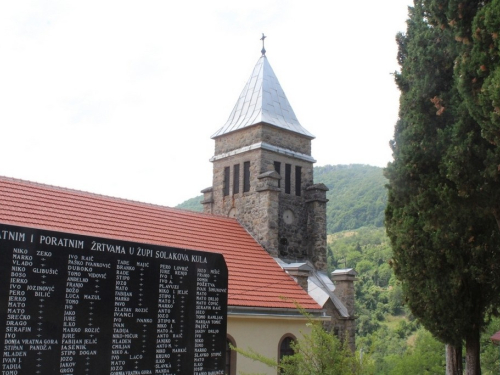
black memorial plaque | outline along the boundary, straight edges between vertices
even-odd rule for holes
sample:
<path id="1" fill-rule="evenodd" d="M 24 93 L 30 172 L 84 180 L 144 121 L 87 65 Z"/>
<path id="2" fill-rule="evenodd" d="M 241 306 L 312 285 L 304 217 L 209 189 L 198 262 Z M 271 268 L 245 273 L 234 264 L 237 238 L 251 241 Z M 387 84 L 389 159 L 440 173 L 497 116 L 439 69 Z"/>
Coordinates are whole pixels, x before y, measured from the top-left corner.
<path id="1" fill-rule="evenodd" d="M 222 255 L 42 230 L 0 224 L 0 345 L 2 359 L 2 375 L 67 374 L 104 374 L 121 375 L 144 374 L 224 374 L 225 361 L 227 310 L 227 268 Z"/>

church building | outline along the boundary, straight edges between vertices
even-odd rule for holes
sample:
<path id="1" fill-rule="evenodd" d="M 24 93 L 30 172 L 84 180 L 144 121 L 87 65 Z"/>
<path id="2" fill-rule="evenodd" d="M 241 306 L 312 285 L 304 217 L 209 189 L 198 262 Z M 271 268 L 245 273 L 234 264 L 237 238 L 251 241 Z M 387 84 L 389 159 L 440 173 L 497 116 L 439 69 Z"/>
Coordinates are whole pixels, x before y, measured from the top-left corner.
<path id="1" fill-rule="evenodd" d="M 326 193 L 328 189 L 323 183 L 315 184 L 313 178 L 313 165 L 316 161 L 311 154 L 311 142 L 315 137 L 300 124 L 267 58 L 265 48 L 226 122 L 212 137 L 215 141 L 215 154 L 211 159 L 213 166 L 213 185 L 203 190 L 204 198 L 204 212 L 236 218 L 271 256 L 307 291 L 332 315 L 331 327 L 354 346 L 355 325 L 354 318 L 354 283 L 356 272 L 351 269 L 335 271 L 332 276 L 339 285 L 337 293 L 333 293 L 335 288 L 327 274 Z M 336 295 L 342 295 L 342 302 Z"/>
<path id="2" fill-rule="evenodd" d="M 211 160 L 213 164 L 213 185 L 204 190 L 204 213 L 199 213 L 110 197 L 0 176 L 0 223 L 194 250 L 221 253 L 229 267 L 227 343 L 245 349 L 250 348 L 277 361 L 290 351 L 290 343 L 310 331 L 306 318 L 297 311 L 295 303 L 299 304 L 315 319 L 322 322 L 354 347 L 354 282 L 356 274 L 352 269 L 338 270 L 327 276 L 326 185 L 313 183 L 313 159 L 311 155 L 311 141 L 315 137 L 299 123 L 263 51 L 227 122 L 212 137 L 215 141 L 215 153 Z M 274 370 L 236 354 L 227 347 L 226 374 L 250 373 L 275 374 Z"/>

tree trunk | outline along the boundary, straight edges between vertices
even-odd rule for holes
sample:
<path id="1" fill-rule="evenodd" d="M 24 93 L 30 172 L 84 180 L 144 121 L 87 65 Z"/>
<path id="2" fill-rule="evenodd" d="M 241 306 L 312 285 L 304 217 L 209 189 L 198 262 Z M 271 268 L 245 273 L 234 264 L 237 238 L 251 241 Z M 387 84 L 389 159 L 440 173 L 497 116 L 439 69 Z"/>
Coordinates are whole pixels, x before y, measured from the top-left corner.
<path id="1" fill-rule="evenodd" d="M 500 230 L 500 217 L 499 210 L 496 208 L 493 209 L 493 214 L 495 218 L 497 225 L 499 228 Z"/>
<path id="2" fill-rule="evenodd" d="M 463 375 L 462 357 L 462 346 L 455 346 L 448 344 L 446 346 L 446 375 Z"/>
<path id="3" fill-rule="evenodd" d="M 478 329 L 477 329 L 466 337 L 466 375 L 481 375 L 480 358 L 480 334 Z"/>

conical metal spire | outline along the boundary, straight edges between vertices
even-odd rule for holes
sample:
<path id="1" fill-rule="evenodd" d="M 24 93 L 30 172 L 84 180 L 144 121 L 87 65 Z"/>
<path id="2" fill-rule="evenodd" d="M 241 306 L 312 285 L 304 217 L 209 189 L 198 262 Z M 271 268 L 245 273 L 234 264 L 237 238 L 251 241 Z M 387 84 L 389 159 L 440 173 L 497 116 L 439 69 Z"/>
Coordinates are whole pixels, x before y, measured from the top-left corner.
<path id="1" fill-rule="evenodd" d="M 300 125 L 281 87 L 265 55 L 265 49 L 263 54 L 258 61 L 235 106 L 225 125 L 212 135 L 213 138 L 260 123 L 265 123 L 297 133 L 304 135 L 312 139 L 314 136 Z"/>

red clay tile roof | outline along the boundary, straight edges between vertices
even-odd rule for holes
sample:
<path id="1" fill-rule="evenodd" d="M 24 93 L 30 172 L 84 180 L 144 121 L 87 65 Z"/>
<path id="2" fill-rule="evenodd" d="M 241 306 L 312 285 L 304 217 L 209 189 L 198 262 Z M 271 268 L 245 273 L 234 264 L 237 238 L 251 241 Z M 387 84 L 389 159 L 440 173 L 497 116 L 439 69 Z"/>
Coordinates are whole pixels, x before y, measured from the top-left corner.
<path id="1" fill-rule="evenodd" d="M 104 196 L 9 178 L 0 176 L 0 223 L 89 235 L 196 250 L 219 253 L 223 254 L 229 270 L 229 306 L 272 308 L 294 308 L 292 301 L 298 302 L 305 309 L 320 309 L 319 305 L 284 272 L 270 256 L 235 219 L 165 207 Z M 284 301 L 281 297 L 286 297 L 289 301 Z"/>

